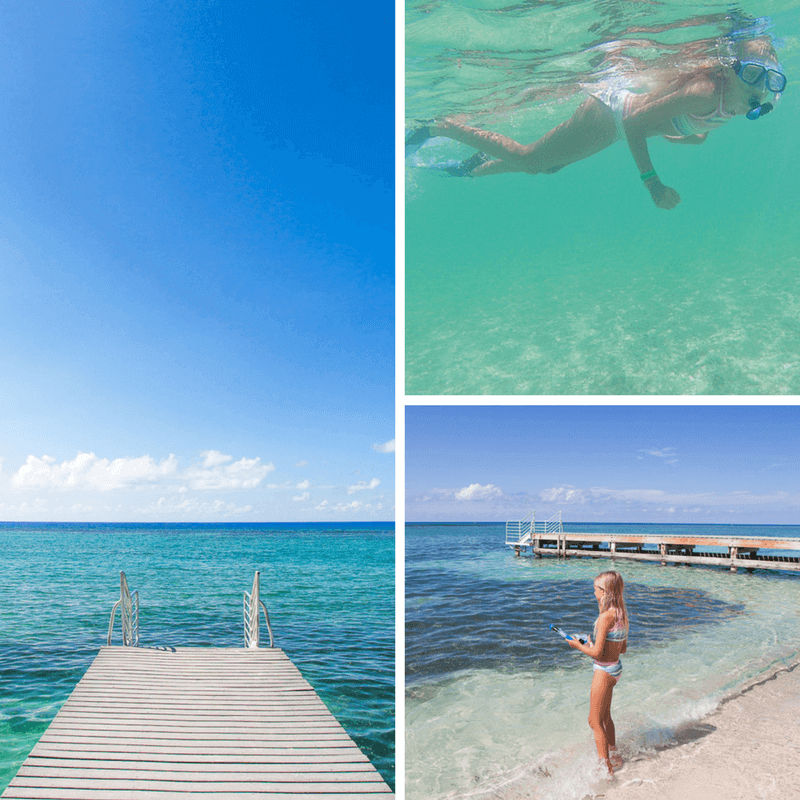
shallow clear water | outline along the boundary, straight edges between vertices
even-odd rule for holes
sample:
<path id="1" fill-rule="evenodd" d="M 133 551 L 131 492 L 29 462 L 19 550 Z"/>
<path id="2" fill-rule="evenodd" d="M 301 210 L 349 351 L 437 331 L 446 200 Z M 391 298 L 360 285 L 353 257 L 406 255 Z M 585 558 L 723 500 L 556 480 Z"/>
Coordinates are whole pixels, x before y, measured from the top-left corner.
<path id="1" fill-rule="evenodd" d="M 800 72 L 800 3 L 759 1 L 744 10 L 751 16 L 770 16 L 789 85 L 772 115 L 753 122 L 740 117 L 711 133 L 704 146 L 676 146 L 661 139 L 649 139 L 651 157 L 665 183 L 679 191 L 683 202 L 673 211 L 657 209 L 642 186 L 630 154 L 623 142 L 553 175 L 502 175 L 477 179 L 453 179 L 425 167 L 473 153 L 466 146 L 437 138 L 406 161 L 406 392 L 410 394 L 790 394 L 800 392 L 800 362 L 795 344 L 800 333 L 799 248 L 796 233 L 798 163 L 793 133 L 800 123 L 800 102 L 793 85 Z M 662 48 L 720 34 L 723 23 L 701 20 L 730 9 L 722 4 L 677 2 L 644 4 L 630 1 L 506 5 L 482 0 L 407 3 L 407 124 L 458 113 L 477 126 L 529 143 L 571 115 L 584 96 L 580 85 L 609 75 L 602 47 L 613 40 L 643 39 Z M 646 60 L 648 48 L 627 48 Z"/>
<path id="2" fill-rule="evenodd" d="M 242 646 L 242 593 L 251 589 L 254 571 L 261 570 L 261 596 L 267 606 L 277 646 L 284 650 L 387 781 L 394 783 L 394 525 L 117 525 L 1 524 L 0 529 L 0 719 L 0 792 L 7 784 L 105 642 L 111 607 L 119 596 L 119 571 L 125 571 L 131 589 L 140 591 L 140 645 Z"/>
<path id="3" fill-rule="evenodd" d="M 598 611 L 591 584 L 595 574 L 613 567 L 624 575 L 631 633 L 622 678 L 615 690 L 612 709 L 622 753 L 628 756 L 668 743 L 679 725 L 702 718 L 725 697 L 776 665 L 796 660 L 800 644 L 797 622 L 800 605 L 800 577 L 795 574 L 763 571 L 733 574 L 720 568 L 670 567 L 620 560 L 515 558 L 505 545 L 503 525 L 408 525 L 406 532 L 406 796 L 411 800 L 464 797 L 518 798 L 522 797 L 581 798 L 597 788 L 596 755 L 587 722 L 591 663 L 548 629 L 552 622 L 571 632 L 590 632 Z M 625 531 L 647 533 L 800 536 L 800 527 L 625 525 Z M 619 526 L 594 524 L 592 530 L 619 531 Z"/>

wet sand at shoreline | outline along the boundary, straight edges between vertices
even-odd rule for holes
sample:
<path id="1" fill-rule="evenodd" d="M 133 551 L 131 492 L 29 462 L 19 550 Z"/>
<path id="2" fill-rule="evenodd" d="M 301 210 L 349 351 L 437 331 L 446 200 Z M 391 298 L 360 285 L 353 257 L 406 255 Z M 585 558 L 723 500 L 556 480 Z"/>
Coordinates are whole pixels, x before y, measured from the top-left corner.
<path id="1" fill-rule="evenodd" d="M 735 800 L 739 798 L 785 798 L 800 797 L 800 662 L 755 681 L 739 693 L 725 700 L 717 710 L 699 722 L 683 727 L 676 736 L 677 743 L 655 753 L 635 757 L 618 771 L 615 781 L 606 788 L 596 788 L 596 796 L 611 800 L 642 800 L 657 797 L 661 800 Z"/>

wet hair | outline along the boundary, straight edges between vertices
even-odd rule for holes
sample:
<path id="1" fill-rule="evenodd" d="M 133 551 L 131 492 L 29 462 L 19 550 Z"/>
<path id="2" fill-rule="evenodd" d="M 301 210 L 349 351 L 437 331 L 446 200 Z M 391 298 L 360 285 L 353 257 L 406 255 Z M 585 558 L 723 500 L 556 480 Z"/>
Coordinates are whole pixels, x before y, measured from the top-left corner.
<path id="1" fill-rule="evenodd" d="M 599 603 L 601 613 L 610 609 L 615 611 L 616 624 L 623 627 L 628 627 L 628 617 L 623 596 L 624 584 L 622 576 L 617 571 L 607 571 L 600 574 L 595 578 L 594 582 L 600 585 L 603 590 L 603 596 Z"/>
<path id="2" fill-rule="evenodd" d="M 753 59 L 780 67 L 780 64 L 774 41 L 770 35 L 764 35 L 751 38 L 726 39 L 720 61 L 727 66 L 731 66 L 736 59 L 745 61 Z"/>

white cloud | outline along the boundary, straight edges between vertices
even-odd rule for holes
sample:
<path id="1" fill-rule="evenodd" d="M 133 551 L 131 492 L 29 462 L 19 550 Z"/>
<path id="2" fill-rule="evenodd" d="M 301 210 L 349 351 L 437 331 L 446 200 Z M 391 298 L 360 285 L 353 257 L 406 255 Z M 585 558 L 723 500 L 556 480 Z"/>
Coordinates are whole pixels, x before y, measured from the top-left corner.
<path id="1" fill-rule="evenodd" d="M 385 443 L 376 443 L 371 446 L 376 452 L 383 453 L 395 453 L 395 439 L 390 440 Z"/>
<path id="2" fill-rule="evenodd" d="M 311 497 L 309 492 L 304 492 L 300 495 L 295 496 L 291 499 L 294 501 L 298 501 L 298 502 L 307 500 Z"/>
<path id="3" fill-rule="evenodd" d="M 11 484 L 16 488 L 42 487 L 61 489 L 86 488 L 107 491 L 161 480 L 174 476 L 177 470 L 177 459 L 172 455 L 158 463 L 149 456 L 113 459 L 100 458 L 93 453 L 79 453 L 74 459 L 57 464 L 54 458 L 44 455 L 41 459 L 29 454 L 25 464 L 11 477 Z"/>
<path id="4" fill-rule="evenodd" d="M 212 469 L 225 463 L 232 461 L 232 456 L 223 454 L 219 451 L 213 450 L 202 451 L 201 456 L 204 456 L 203 468 L 208 469 Z"/>
<path id="5" fill-rule="evenodd" d="M 328 500 L 323 500 L 320 504 L 315 507 L 315 510 L 326 510 L 328 507 Z"/>
<path id="6" fill-rule="evenodd" d="M 268 483 L 265 487 L 271 490 L 290 490 L 296 488 L 291 481 L 286 481 L 282 484 Z"/>
<path id="7" fill-rule="evenodd" d="M 29 454 L 25 463 L 10 478 L 10 485 L 16 489 L 41 488 L 45 489 L 106 491 L 134 488 L 149 485 L 158 485 L 178 491 L 185 491 L 187 486 L 195 490 L 250 489 L 257 487 L 267 474 L 275 470 L 274 463 L 263 464 L 260 458 L 243 458 L 235 462 L 232 457 L 215 450 L 208 450 L 201 453 L 202 461 L 181 472 L 178 468 L 178 459 L 173 455 L 158 462 L 148 455 L 138 457 L 102 458 L 91 452 L 78 453 L 75 458 L 58 463 L 52 456 L 44 455 L 40 458 Z"/>
<path id="8" fill-rule="evenodd" d="M 304 490 L 309 488 L 310 486 L 310 482 L 307 478 L 297 484 L 295 488 L 299 490 Z"/>
<path id="9" fill-rule="evenodd" d="M 484 500 L 502 497 L 503 493 L 501 489 L 493 484 L 488 484 L 485 486 L 475 483 L 474 483 L 455 492 L 455 498 L 458 500 Z"/>
<path id="10" fill-rule="evenodd" d="M 639 450 L 639 452 L 644 454 L 663 459 L 668 464 L 678 463 L 677 453 L 674 447 L 667 447 L 669 448 L 656 449 L 656 448 Z"/>
<path id="11" fill-rule="evenodd" d="M 366 482 L 362 481 L 349 487 L 348 488 L 348 494 L 354 494 L 355 492 L 375 489 L 380 483 L 379 479 L 374 478 L 367 484 Z"/>
<path id="12" fill-rule="evenodd" d="M 306 460 L 302 460 L 293 465 L 297 468 L 301 468 L 307 466 L 309 462 L 305 461 Z"/>
<path id="13" fill-rule="evenodd" d="M 363 504 L 358 501 L 353 501 L 350 503 L 340 503 L 332 507 L 332 510 L 339 512 L 351 512 L 359 510 Z"/>
<path id="14" fill-rule="evenodd" d="M 201 500 L 197 498 L 184 498 L 180 500 L 174 497 L 162 497 L 157 501 L 141 511 L 147 515 L 157 515 L 161 517 L 168 515 L 190 516 L 195 519 L 207 516 L 220 516 L 229 517 L 249 513 L 252 509 L 252 505 L 237 507 L 235 503 L 224 501 L 220 499 L 212 500 Z"/>
<path id="15" fill-rule="evenodd" d="M 627 507 L 651 507 L 661 505 L 664 511 L 675 510 L 680 506 L 682 511 L 693 511 L 734 503 L 739 507 L 766 504 L 793 502 L 800 500 L 784 492 L 776 492 L 770 495 L 754 495 L 747 491 L 711 492 L 668 491 L 657 489 L 615 489 L 604 487 L 578 488 L 571 486 L 560 486 L 542 490 L 533 498 L 545 502 L 563 505 L 580 505 L 607 506 L 621 505 Z"/>
<path id="16" fill-rule="evenodd" d="M 249 489 L 257 487 L 268 474 L 276 469 L 273 463 L 262 464 L 260 456 L 252 459 L 244 458 L 230 464 L 232 457 L 223 455 L 217 451 L 206 451 L 202 454 L 205 458 L 203 464 L 199 466 L 193 466 L 187 469 L 184 475 L 192 489 L 198 490 L 219 489 Z"/>

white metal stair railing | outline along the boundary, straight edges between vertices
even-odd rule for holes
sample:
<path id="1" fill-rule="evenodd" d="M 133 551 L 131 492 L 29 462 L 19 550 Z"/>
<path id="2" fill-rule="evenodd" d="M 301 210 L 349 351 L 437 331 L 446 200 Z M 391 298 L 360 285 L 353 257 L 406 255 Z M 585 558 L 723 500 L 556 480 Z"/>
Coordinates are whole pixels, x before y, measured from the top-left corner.
<path id="1" fill-rule="evenodd" d="M 506 544 L 521 544 L 529 542 L 531 530 L 535 527 L 535 511 L 532 511 L 520 521 L 506 521 Z"/>
<path id="2" fill-rule="evenodd" d="M 265 619 L 269 635 L 270 647 L 274 647 L 274 640 L 268 613 L 265 605 L 260 599 L 260 572 L 256 570 L 251 593 L 244 592 L 243 606 L 244 616 L 244 648 L 259 648 L 260 641 L 259 609 L 263 609 Z"/>
<path id="3" fill-rule="evenodd" d="M 515 521 L 506 521 L 506 545 L 531 545 L 534 538 L 543 536 L 554 535 L 558 536 L 563 534 L 563 525 L 560 511 L 547 520 L 536 523 L 535 512 L 534 510 L 521 520 Z"/>
<path id="4" fill-rule="evenodd" d="M 111 645 L 115 617 L 117 608 L 120 608 L 122 635 L 122 646 L 128 646 L 137 647 L 139 642 L 139 599 L 138 590 L 132 593 L 129 590 L 126 577 L 124 572 L 120 572 L 120 598 L 114 605 L 112 609 L 107 638 L 107 644 Z"/>

